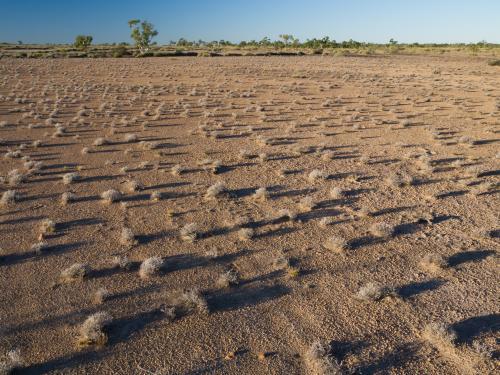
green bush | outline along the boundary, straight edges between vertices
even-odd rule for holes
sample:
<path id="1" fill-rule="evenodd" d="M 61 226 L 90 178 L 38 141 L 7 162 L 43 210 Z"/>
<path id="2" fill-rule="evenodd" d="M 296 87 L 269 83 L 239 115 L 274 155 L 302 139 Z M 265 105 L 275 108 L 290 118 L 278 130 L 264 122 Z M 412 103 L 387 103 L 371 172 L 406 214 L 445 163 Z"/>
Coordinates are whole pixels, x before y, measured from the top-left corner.
<path id="1" fill-rule="evenodd" d="M 74 46 L 79 49 L 84 49 L 88 48 L 91 44 L 93 39 L 93 37 L 89 35 L 77 35 L 75 39 Z"/>

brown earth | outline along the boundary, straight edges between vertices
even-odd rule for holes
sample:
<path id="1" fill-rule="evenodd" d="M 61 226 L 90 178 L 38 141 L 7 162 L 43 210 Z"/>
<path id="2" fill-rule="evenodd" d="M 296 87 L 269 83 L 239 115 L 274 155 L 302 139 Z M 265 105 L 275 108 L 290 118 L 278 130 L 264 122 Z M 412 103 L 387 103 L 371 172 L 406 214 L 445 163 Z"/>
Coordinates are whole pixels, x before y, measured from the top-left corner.
<path id="1" fill-rule="evenodd" d="M 17 200 L 0 207 L 0 357 L 15 349 L 20 355 L 19 373 L 172 374 L 296 374 L 308 373 L 405 374 L 491 374 L 498 371 L 499 308 L 498 293 L 500 70 L 480 58 L 412 56 L 354 57 L 263 57 L 39 60 L 0 60 L 0 135 L 2 191 L 16 190 Z M 114 319 L 103 328 L 105 345 L 77 346 L 79 328 L 89 315 L 106 310 Z M 206 300 L 208 312 L 176 306 L 176 319 L 168 317 L 173 295 L 195 287 Z M 153 277 L 139 278 L 137 268 L 144 258 L 160 256 L 165 264 Z M 62 283 L 59 273 L 76 262 L 91 267 L 80 281 Z M 57 228 L 43 237 L 46 247 L 39 253 L 31 248 L 40 241 L 40 222 L 50 218 Z M 360 299 L 357 292 L 369 282 L 379 283 L 381 295 L 369 301 Z M 111 188 L 122 192 L 121 202 L 103 204 L 99 194 Z M 195 222 L 197 239 L 189 243 L 180 238 L 181 227 Z M 116 254 L 127 255 L 132 264 L 127 270 L 114 267 L 110 261 Z M 225 287 L 217 279 L 229 269 L 240 281 Z M 205 197 L 208 187 L 223 181 L 223 192 L 215 198 Z M 132 229 L 136 243 L 120 244 L 123 227 Z M 307 350 L 319 339 L 326 350 L 311 359 Z M 377 237 L 372 225 L 386 223 L 390 233 Z M 344 245 L 342 249 L 323 246 L 332 235 Z M 94 293 L 104 287 L 110 295 L 96 304 Z M 81 178 L 64 185 L 62 175 L 74 172 Z M 62 206 L 62 193 L 73 192 L 76 200 Z M 432 254 L 441 264 L 421 264 L 427 254 Z M 242 242 L 240 228 L 250 228 L 251 238 Z M 261 200 L 251 197 L 258 188 L 267 188 Z M 127 190 L 130 180 L 140 184 L 136 191 Z M 154 191 L 162 193 L 159 202 L 149 199 Z M 434 323 L 442 324 L 450 338 L 435 328 Z M 102 146 L 93 145 L 99 136 L 108 140 Z M 291 218 L 282 218 L 281 209 L 289 209 Z M 342 190 L 331 196 L 330 190 L 336 187 Z"/>

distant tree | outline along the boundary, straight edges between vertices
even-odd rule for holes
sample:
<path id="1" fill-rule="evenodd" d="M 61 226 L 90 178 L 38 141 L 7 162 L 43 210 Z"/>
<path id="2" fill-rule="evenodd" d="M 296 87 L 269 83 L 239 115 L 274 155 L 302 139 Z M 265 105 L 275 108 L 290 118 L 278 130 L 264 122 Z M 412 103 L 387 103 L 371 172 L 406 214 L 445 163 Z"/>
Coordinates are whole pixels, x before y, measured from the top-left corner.
<path id="1" fill-rule="evenodd" d="M 187 39 L 183 38 L 180 38 L 175 44 L 178 46 L 182 46 L 184 47 L 189 45 L 190 43 Z"/>
<path id="2" fill-rule="evenodd" d="M 88 48 L 91 44 L 93 40 L 93 37 L 89 35 L 79 35 L 77 36 L 76 36 L 74 44 L 75 47 L 80 49 L 84 49 Z"/>
<path id="3" fill-rule="evenodd" d="M 398 43 L 398 41 L 397 41 L 392 38 L 389 40 L 389 44 L 392 45 L 397 45 Z"/>
<path id="4" fill-rule="evenodd" d="M 283 40 L 284 44 L 287 45 L 289 44 L 289 41 L 293 41 L 294 39 L 293 35 L 287 34 L 281 34 L 280 33 L 279 38 Z"/>
<path id="5" fill-rule="evenodd" d="M 23 41 L 21 40 L 19 40 L 17 41 L 18 45 L 23 45 Z"/>
<path id="6" fill-rule="evenodd" d="M 267 46 L 271 45 L 271 41 L 269 37 L 265 36 L 267 37 L 264 37 L 261 41 L 260 40 L 258 44 L 263 46 Z"/>
<path id="7" fill-rule="evenodd" d="M 135 42 L 136 46 L 138 47 L 141 52 L 145 52 L 149 50 L 149 49 L 152 44 L 152 39 L 159 34 L 155 29 L 153 25 L 147 21 L 142 21 L 138 19 L 133 19 L 128 21 L 128 24 L 131 29 L 131 37 Z"/>

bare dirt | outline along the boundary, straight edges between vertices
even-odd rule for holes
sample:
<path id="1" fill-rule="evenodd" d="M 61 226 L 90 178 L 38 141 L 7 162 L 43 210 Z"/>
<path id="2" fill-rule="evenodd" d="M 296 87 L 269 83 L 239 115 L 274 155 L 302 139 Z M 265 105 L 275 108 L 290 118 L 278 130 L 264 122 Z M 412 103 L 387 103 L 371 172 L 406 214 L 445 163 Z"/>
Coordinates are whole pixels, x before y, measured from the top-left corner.
<path id="1" fill-rule="evenodd" d="M 498 371 L 499 307 L 498 293 L 500 70 L 480 58 L 415 56 L 349 57 L 304 57 L 0 60 L 0 135 L 2 191 L 16 190 L 16 200 L 0 207 L 0 358 L 16 348 L 20 354 L 19 373 L 173 374 L 297 374 L 307 373 L 406 374 L 492 374 Z M 88 316 L 104 310 L 114 319 L 103 328 L 104 345 L 78 346 L 79 328 Z M 174 295 L 196 288 L 207 303 L 208 311 L 175 306 Z M 139 278 L 139 263 L 152 256 L 162 257 L 165 266 L 149 278 Z M 87 264 L 87 274 L 80 280 L 62 283 L 59 273 L 75 263 Z M 361 300 L 357 292 L 369 282 L 378 283 L 381 294 L 377 300 Z M 105 205 L 99 195 L 112 188 L 122 193 L 121 201 Z M 192 242 L 181 240 L 181 228 L 195 222 L 197 238 Z M 125 270 L 111 264 L 114 255 L 128 256 L 132 264 Z M 45 218 L 55 222 L 55 230 L 40 237 L 40 225 Z M 319 339 L 325 351 L 312 360 L 307 350 Z M 225 184 L 216 198 L 206 197 L 207 189 L 218 182 Z M 228 287 L 217 281 L 228 270 L 238 279 Z M 122 228 L 129 228 L 136 237 L 122 245 Z M 109 294 L 99 304 L 94 300 L 97 289 L 106 288 Z M 72 191 L 74 200 L 62 206 L 61 194 Z M 63 175 L 74 172 L 80 177 L 64 185 Z M 324 244 L 333 236 L 342 243 L 339 249 Z M 445 327 L 451 338 L 440 336 L 435 324 Z M 267 188 L 257 199 L 253 195 L 258 188 Z M 42 252 L 31 247 L 44 240 Z M 314 365 L 314 360 L 325 361 L 324 369 Z M 103 145 L 93 145 L 100 136 L 106 139 Z M 129 189 L 132 180 L 139 184 L 135 192 Z M 151 193 L 160 192 L 160 200 L 151 200 Z M 172 305 L 176 310 L 175 319 L 168 314 Z M 429 254 L 437 261 L 421 260 Z"/>

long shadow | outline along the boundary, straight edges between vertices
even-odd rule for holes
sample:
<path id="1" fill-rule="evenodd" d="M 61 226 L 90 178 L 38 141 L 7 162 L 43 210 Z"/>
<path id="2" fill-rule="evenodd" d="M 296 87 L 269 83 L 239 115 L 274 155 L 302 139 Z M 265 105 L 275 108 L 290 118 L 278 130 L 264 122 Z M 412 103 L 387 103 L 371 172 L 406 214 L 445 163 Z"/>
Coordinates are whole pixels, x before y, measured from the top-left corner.
<path id="1" fill-rule="evenodd" d="M 173 231 L 167 231 L 163 230 L 152 234 L 144 235 L 140 235 L 136 236 L 136 238 L 140 244 L 148 244 L 154 241 L 160 240 L 162 239 L 171 237 L 175 235 Z"/>
<path id="2" fill-rule="evenodd" d="M 103 149 L 95 150 L 95 149 L 90 152 L 93 154 L 100 154 L 109 153 L 118 152 L 121 150 L 117 149 Z"/>
<path id="3" fill-rule="evenodd" d="M 239 258 L 247 255 L 250 254 L 250 251 L 246 249 L 241 250 L 234 253 L 230 253 L 219 255 L 214 258 L 212 258 L 212 261 L 223 263 L 229 263 L 234 261 Z M 253 254 L 257 251 L 252 251 Z"/>
<path id="4" fill-rule="evenodd" d="M 450 220 L 460 220 L 462 219 L 458 216 L 454 215 L 443 215 L 439 216 L 436 216 L 431 220 L 432 224 L 437 224 Z"/>
<path id="5" fill-rule="evenodd" d="M 87 242 L 75 242 L 64 244 L 52 245 L 45 249 L 39 254 L 33 251 L 30 251 L 22 253 L 16 253 L 0 256 L 0 266 L 10 266 L 15 264 L 22 263 L 29 260 L 33 260 L 45 257 L 58 255 L 61 253 L 66 253 L 70 251 L 74 250 L 83 245 Z"/>
<path id="6" fill-rule="evenodd" d="M 123 196 L 121 199 L 121 201 L 128 202 L 132 202 L 148 200 L 150 199 L 150 195 L 148 194 L 136 194 L 138 195 Z"/>
<path id="7" fill-rule="evenodd" d="M 41 195 L 25 196 L 20 198 L 19 200 L 20 202 L 29 201 L 35 201 L 39 199 L 56 199 L 58 196 L 58 194 L 39 194 Z"/>
<path id="8" fill-rule="evenodd" d="M 60 181 L 61 179 L 61 177 L 45 177 L 47 178 L 43 178 L 31 179 L 24 182 L 27 184 L 33 184 L 43 182 L 51 182 Z"/>
<path id="9" fill-rule="evenodd" d="M 488 235 L 492 238 L 500 238 L 500 229 L 494 229 L 490 231 L 489 230 Z"/>
<path id="10" fill-rule="evenodd" d="M 416 233 L 421 229 L 424 224 L 420 224 L 419 220 L 418 222 L 404 223 L 400 224 L 394 227 L 394 235 L 397 236 L 404 235 L 408 235 Z"/>
<path id="11" fill-rule="evenodd" d="M 345 341 L 341 341 L 333 340 L 329 342 L 331 349 L 331 355 L 340 363 L 345 359 L 348 354 L 354 354 L 359 353 L 363 349 L 369 346 L 368 342 L 364 340 L 352 341 L 353 342 Z"/>
<path id="12" fill-rule="evenodd" d="M 342 213 L 342 212 L 335 209 L 318 209 L 312 211 L 300 214 L 298 217 L 301 221 L 306 222 L 310 220 L 323 218 L 325 217 L 329 217 L 336 216 Z"/>
<path id="13" fill-rule="evenodd" d="M 75 198 L 75 202 L 85 202 L 96 201 L 102 199 L 97 195 L 93 195 L 91 196 L 79 197 Z"/>
<path id="14" fill-rule="evenodd" d="M 9 224 L 19 224 L 27 222 L 36 221 L 40 220 L 44 218 L 43 216 L 29 216 L 31 217 L 26 217 L 8 220 L 6 220 L 2 222 L 0 222 L 0 224 L 4 225 Z"/>
<path id="15" fill-rule="evenodd" d="M 190 182 L 177 182 L 173 183 L 169 183 L 154 185 L 142 188 L 144 189 L 142 190 L 154 190 L 166 188 L 172 188 L 184 186 L 188 185 L 192 185 L 191 184 Z"/>
<path id="16" fill-rule="evenodd" d="M 4 326 L 1 331 L 3 335 L 17 335 L 18 332 L 34 330 L 40 327 L 47 328 L 53 327 L 57 325 L 75 325 L 86 316 L 102 309 L 102 306 L 97 305 L 93 305 L 90 307 L 60 315 L 47 317 L 41 320 L 29 322 L 24 322 L 19 325 L 13 326 Z M 136 297 L 161 290 L 161 286 L 153 284 L 127 291 L 113 294 L 107 298 L 107 301 L 119 300 L 119 299 L 131 297 Z"/>
<path id="17" fill-rule="evenodd" d="M 132 335 L 141 331 L 149 325 L 161 320 L 164 318 L 164 314 L 158 308 L 127 317 L 118 319 L 112 322 L 111 326 L 109 328 L 109 336 L 108 345 L 112 346 L 129 339 Z"/>
<path id="18" fill-rule="evenodd" d="M 250 196 L 254 194 L 256 189 L 255 187 L 251 187 L 247 188 L 243 188 L 239 189 L 228 190 L 228 193 L 231 197 L 236 198 L 241 198 Z"/>
<path id="19" fill-rule="evenodd" d="M 457 343 L 466 343 L 470 344 L 474 339 L 476 337 L 489 332 L 493 333 L 495 335 L 499 332 L 500 328 L 500 314 L 496 313 L 486 315 L 469 318 L 453 324 L 451 327 L 457 334 Z"/>
<path id="20" fill-rule="evenodd" d="M 435 183 L 439 183 L 443 181 L 443 179 L 426 179 L 420 178 L 412 182 L 412 185 L 415 186 L 419 186 L 430 185 Z"/>
<path id="21" fill-rule="evenodd" d="M 467 193 L 469 191 L 465 190 L 458 190 L 460 191 L 455 191 L 447 192 L 436 195 L 437 200 L 438 199 L 442 199 L 450 197 L 454 197 L 461 196 Z"/>
<path id="22" fill-rule="evenodd" d="M 295 228 L 279 228 L 277 229 L 268 231 L 264 233 L 259 234 L 255 236 L 256 240 L 258 238 L 273 237 L 280 236 L 291 233 L 295 232 L 299 229 Z"/>
<path id="23" fill-rule="evenodd" d="M 420 348 L 420 344 L 414 343 L 406 343 L 399 346 L 393 351 L 384 355 L 380 359 L 372 360 L 368 363 L 356 368 L 356 374 L 371 374 L 378 373 L 385 374 L 392 373 L 391 369 L 394 367 L 402 368 L 407 362 L 418 361 L 420 358 L 419 352 Z"/>
<path id="24" fill-rule="evenodd" d="M 96 269 L 92 270 L 87 277 L 92 278 L 102 278 L 111 277 L 115 275 L 120 273 L 124 273 L 128 272 L 128 271 L 118 267 L 109 267 L 111 268 Z M 138 266 L 138 263 L 137 262 L 133 265 L 137 270 Z"/>
<path id="25" fill-rule="evenodd" d="M 71 354 L 53 359 L 43 363 L 31 365 L 26 367 L 23 367 L 14 373 L 19 374 L 36 375 L 45 374 L 51 372 L 60 371 L 63 373 L 74 367 L 98 361 L 104 358 L 108 355 L 108 351 L 86 351 L 73 354 Z"/>
<path id="26" fill-rule="evenodd" d="M 307 188 L 305 189 L 300 189 L 284 191 L 280 191 L 273 193 L 273 198 L 286 197 L 302 196 L 305 195 L 310 194 L 316 191 L 316 189 L 311 189 Z"/>
<path id="27" fill-rule="evenodd" d="M 180 254 L 167 257 L 165 261 L 166 261 L 165 272 L 177 271 L 190 269 L 205 266 L 209 263 L 209 259 L 205 257 L 199 256 L 192 254 Z"/>
<path id="28" fill-rule="evenodd" d="M 240 281 L 239 286 L 243 286 L 258 282 L 262 282 L 271 281 L 277 278 L 282 275 L 283 275 L 283 271 L 281 270 L 276 270 L 266 274 L 258 275 L 252 278 L 247 279 Z"/>
<path id="29" fill-rule="evenodd" d="M 399 207 L 395 207 L 382 209 L 371 213 L 371 216 L 375 217 L 380 216 L 387 214 L 398 213 L 404 211 L 410 210 L 416 207 L 414 206 L 403 206 Z"/>
<path id="30" fill-rule="evenodd" d="M 496 176 L 500 175 L 500 170 L 491 170 L 493 171 L 489 171 L 483 172 L 478 174 L 478 177 Z"/>
<path id="31" fill-rule="evenodd" d="M 455 267 L 464 263 L 473 262 L 479 262 L 483 260 L 492 255 L 496 255 L 496 252 L 492 250 L 483 250 L 479 251 L 466 251 L 457 253 L 453 255 L 448 258 L 448 265 L 451 267 Z"/>
<path id="32" fill-rule="evenodd" d="M 446 283 L 446 281 L 439 279 L 433 279 L 428 281 L 418 282 L 414 282 L 401 286 L 397 288 L 398 295 L 399 295 L 403 298 L 410 298 L 421 293 L 434 290 L 438 288 L 442 285 Z"/>
<path id="33" fill-rule="evenodd" d="M 291 290 L 287 287 L 279 284 L 271 286 L 266 286 L 244 287 L 229 291 L 225 290 L 221 292 L 215 293 L 210 296 L 209 301 L 210 310 L 214 312 L 231 311 L 247 307 L 253 306 L 280 298 L 290 293 Z"/>
<path id="34" fill-rule="evenodd" d="M 80 181 L 78 182 L 88 182 L 107 181 L 112 180 L 120 176 L 116 175 L 110 175 L 108 176 L 96 176 L 82 177 Z"/>
<path id="35" fill-rule="evenodd" d="M 383 238 L 379 238 L 370 236 L 364 236 L 351 240 L 350 240 L 348 244 L 351 249 L 358 249 L 364 247 L 382 243 L 386 242 Z"/>
<path id="36" fill-rule="evenodd" d="M 72 227 L 85 226 L 98 225 L 104 223 L 104 220 L 97 218 L 86 218 L 82 219 L 78 219 L 60 223 L 57 224 L 58 228 L 59 229 L 64 230 L 74 228 Z"/>
<path id="37" fill-rule="evenodd" d="M 204 232 L 199 235 L 200 239 L 212 237 L 215 237 L 221 235 L 227 234 L 235 230 L 235 229 L 230 228 L 226 227 L 218 227 Z"/>
<path id="38" fill-rule="evenodd" d="M 481 145 L 495 143 L 500 141 L 500 139 L 489 139 L 485 140 L 478 140 L 474 141 L 474 145 Z"/>
<path id="39" fill-rule="evenodd" d="M 162 195 L 165 195 L 165 199 L 175 199 L 191 197 L 198 195 L 194 192 L 179 193 L 173 192 L 169 192 Z"/>
<path id="40" fill-rule="evenodd" d="M 61 163 L 59 164 L 55 164 L 47 165 L 43 166 L 43 170 L 50 169 L 59 169 L 68 168 L 70 169 L 78 167 L 76 163 Z M 59 171 L 58 173 L 60 173 Z"/>

